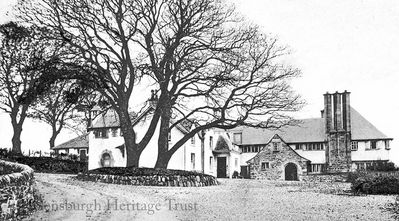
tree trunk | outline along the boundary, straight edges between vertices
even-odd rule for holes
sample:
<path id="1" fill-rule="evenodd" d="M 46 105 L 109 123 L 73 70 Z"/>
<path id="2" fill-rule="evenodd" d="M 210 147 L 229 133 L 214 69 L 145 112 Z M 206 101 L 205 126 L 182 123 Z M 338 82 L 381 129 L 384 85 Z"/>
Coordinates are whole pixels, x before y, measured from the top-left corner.
<path id="1" fill-rule="evenodd" d="M 121 128 L 123 135 L 125 143 L 126 154 L 127 160 L 127 167 L 139 167 L 139 159 L 142 151 L 138 150 L 138 146 L 136 143 L 135 135 L 129 114 L 126 107 L 126 110 L 122 110 L 119 112 L 119 116 Z"/>
<path id="2" fill-rule="evenodd" d="M 50 147 L 51 150 L 55 145 L 56 135 L 52 134 L 52 136 L 51 136 L 49 141 Z"/>
<path id="3" fill-rule="evenodd" d="M 166 103 L 162 104 L 161 105 L 162 111 L 161 115 L 161 119 L 160 130 L 158 141 L 158 154 L 156 163 L 155 168 L 167 168 L 168 164 L 169 161 L 172 155 L 172 154 L 169 153 L 169 133 L 172 131 L 169 131 L 170 124 L 171 106 Z M 175 138 L 171 137 L 172 141 Z"/>
<path id="4" fill-rule="evenodd" d="M 22 131 L 22 127 L 21 127 L 17 125 L 13 125 L 13 129 L 14 133 L 12 139 L 12 151 L 14 154 L 18 154 L 18 155 L 22 154 L 21 147 L 21 139 L 20 139 Z"/>

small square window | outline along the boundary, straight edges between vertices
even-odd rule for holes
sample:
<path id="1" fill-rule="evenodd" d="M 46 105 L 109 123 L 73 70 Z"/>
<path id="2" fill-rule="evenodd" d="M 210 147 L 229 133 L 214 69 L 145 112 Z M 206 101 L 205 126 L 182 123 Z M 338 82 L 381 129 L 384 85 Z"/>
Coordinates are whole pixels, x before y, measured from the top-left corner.
<path id="1" fill-rule="evenodd" d="M 269 168 L 270 164 L 269 166 L 269 162 L 262 162 L 261 165 L 261 170 L 265 170 Z"/>
<path id="2" fill-rule="evenodd" d="M 385 140 L 385 148 L 386 150 L 390 150 L 390 141 L 389 140 Z"/>

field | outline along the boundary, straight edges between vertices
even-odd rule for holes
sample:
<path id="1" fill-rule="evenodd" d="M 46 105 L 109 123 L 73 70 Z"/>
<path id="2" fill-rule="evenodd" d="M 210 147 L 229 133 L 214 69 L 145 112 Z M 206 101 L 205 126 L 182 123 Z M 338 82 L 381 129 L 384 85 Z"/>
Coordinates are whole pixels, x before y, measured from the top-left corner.
<path id="1" fill-rule="evenodd" d="M 36 212 L 31 216 L 30 220 L 391 220 L 390 214 L 380 209 L 387 203 L 394 201 L 394 196 L 365 195 L 355 196 L 349 193 L 349 183 L 315 183 L 244 180 L 232 180 L 224 179 L 220 180 L 221 185 L 201 188 L 189 187 L 162 187 L 128 186 L 80 181 L 75 179 L 73 175 L 51 174 L 35 174 L 39 191 L 43 193 L 44 199 L 48 204 L 43 205 L 43 210 Z"/>

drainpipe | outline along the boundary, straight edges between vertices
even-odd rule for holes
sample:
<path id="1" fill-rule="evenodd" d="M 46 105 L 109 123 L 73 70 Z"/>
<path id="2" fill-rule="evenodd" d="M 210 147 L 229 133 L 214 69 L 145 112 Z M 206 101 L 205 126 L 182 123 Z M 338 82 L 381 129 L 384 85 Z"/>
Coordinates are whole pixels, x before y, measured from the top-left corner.
<path id="1" fill-rule="evenodd" d="M 201 165 L 202 173 L 205 173 L 204 164 L 205 152 L 204 154 L 205 146 L 205 131 L 203 130 L 202 129 L 200 138 L 201 142 Z"/>

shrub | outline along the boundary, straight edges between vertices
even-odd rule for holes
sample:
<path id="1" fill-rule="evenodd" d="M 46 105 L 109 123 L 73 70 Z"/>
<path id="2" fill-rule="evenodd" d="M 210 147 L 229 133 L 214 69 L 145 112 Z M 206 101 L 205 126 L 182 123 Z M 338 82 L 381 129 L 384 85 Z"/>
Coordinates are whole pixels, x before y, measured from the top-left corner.
<path id="1" fill-rule="evenodd" d="M 378 174 L 366 173 L 362 175 L 356 174 L 359 176 L 355 179 L 352 178 L 351 184 L 351 188 L 354 193 L 380 194 L 399 194 L 399 178 L 393 174 L 385 173 L 387 174 Z"/>
<path id="2" fill-rule="evenodd" d="M 37 172 L 52 173 L 64 173 L 73 174 L 82 173 L 87 171 L 87 162 L 75 161 L 67 159 L 58 159 L 50 157 L 36 157 L 18 156 L 14 156 L 7 159 L 7 160 L 27 165 L 31 167 Z"/>

